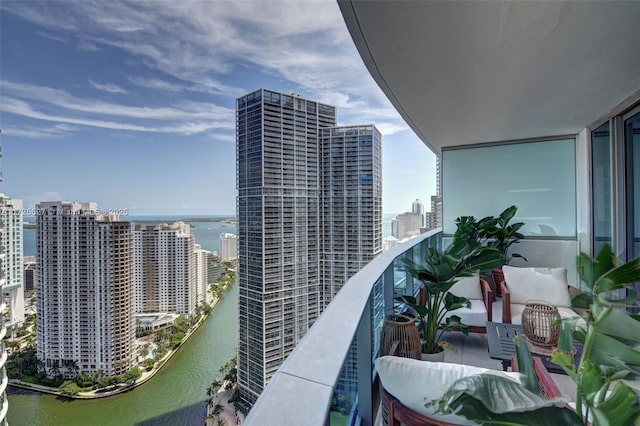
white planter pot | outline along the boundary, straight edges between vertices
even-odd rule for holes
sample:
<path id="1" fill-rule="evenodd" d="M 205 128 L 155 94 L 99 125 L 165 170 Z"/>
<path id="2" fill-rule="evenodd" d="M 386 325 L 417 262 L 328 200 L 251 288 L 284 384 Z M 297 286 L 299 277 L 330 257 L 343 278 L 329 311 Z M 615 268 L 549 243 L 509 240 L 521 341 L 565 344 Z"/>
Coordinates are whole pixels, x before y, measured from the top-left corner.
<path id="1" fill-rule="evenodd" d="M 435 353 L 432 354 L 424 353 L 421 354 L 421 360 L 425 361 L 438 362 L 442 362 L 444 361 L 445 353 L 443 349 L 442 351 Z"/>

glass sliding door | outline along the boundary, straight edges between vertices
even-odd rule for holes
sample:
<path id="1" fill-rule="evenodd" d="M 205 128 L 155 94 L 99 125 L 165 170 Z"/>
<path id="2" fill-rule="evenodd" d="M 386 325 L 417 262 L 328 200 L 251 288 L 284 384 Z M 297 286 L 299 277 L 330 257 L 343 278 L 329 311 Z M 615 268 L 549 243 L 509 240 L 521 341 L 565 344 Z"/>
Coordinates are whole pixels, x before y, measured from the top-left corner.
<path id="1" fill-rule="evenodd" d="M 593 236 L 593 254 L 597 255 L 605 244 L 612 245 L 612 201 L 611 148 L 611 143 L 610 120 L 595 129 L 591 134 L 592 148 L 592 168 Z"/>
<path id="2" fill-rule="evenodd" d="M 624 139 L 626 163 L 626 176 L 627 228 L 627 261 L 640 256 L 640 108 L 637 109 L 626 115 L 623 122 Z M 640 290 L 640 284 L 636 282 L 636 288 Z"/>

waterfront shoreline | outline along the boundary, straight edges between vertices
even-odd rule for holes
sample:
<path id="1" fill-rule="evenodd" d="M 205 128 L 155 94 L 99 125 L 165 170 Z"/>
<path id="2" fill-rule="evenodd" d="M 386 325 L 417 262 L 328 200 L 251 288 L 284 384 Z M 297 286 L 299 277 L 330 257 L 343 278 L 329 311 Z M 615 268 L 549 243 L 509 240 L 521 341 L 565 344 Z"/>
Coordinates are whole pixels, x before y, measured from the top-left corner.
<path id="1" fill-rule="evenodd" d="M 220 301 L 224 298 L 224 294 L 236 283 L 231 283 L 223 289 L 222 297 L 213 299 L 210 304 L 211 310 L 207 315 L 203 316 L 185 336 L 178 347 L 167 352 L 158 362 L 158 366 L 149 372 L 143 372 L 141 377 L 132 385 L 121 384 L 115 389 L 97 394 L 93 391 L 89 392 L 82 392 L 76 395 L 68 395 L 61 392 L 56 388 L 49 387 L 21 381 L 17 379 L 9 379 L 7 385 L 13 387 L 76 400 L 90 400 L 101 399 L 124 393 L 134 389 L 146 383 L 158 373 L 164 366 L 183 346 L 200 326 L 209 318 Z"/>

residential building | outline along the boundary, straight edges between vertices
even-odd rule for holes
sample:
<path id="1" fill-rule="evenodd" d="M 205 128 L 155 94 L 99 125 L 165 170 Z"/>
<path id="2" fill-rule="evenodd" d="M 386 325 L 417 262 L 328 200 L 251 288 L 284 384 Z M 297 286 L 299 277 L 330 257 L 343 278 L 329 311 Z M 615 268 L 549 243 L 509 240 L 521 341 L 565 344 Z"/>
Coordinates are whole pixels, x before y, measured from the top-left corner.
<path id="1" fill-rule="evenodd" d="M 221 258 L 217 252 L 206 252 L 207 271 L 208 285 L 219 282 L 220 279 L 224 273 L 225 268 L 222 262 Z"/>
<path id="2" fill-rule="evenodd" d="M 37 278 L 36 269 L 36 260 L 35 256 L 24 256 L 23 265 L 24 265 L 23 272 L 23 282 L 24 292 L 33 291 L 36 287 Z"/>
<path id="3" fill-rule="evenodd" d="M 575 258 L 580 252 L 596 255 L 604 243 L 610 244 L 620 262 L 640 256 L 640 197 L 638 173 L 640 166 L 640 56 L 637 52 L 640 11 L 636 2 L 370 2 L 340 0 L 338 4 L 356 46 L 372 77 L 426 147 L 441 157 L 442 202 L 442 227 L 399 245 L 375 258 L 344 286 L 275 375 L 247 417 L 244 425 L 293 423 L 311 425 L 326 424 L 338 375 L 354 341 L 358 348 L 358 392 L 349 423 L 371 425 L 376 422 L 379 395 L 372 362 L 379 348 L 379 336 L 385 312 L 393 311 L 394 291 L 401 290 L 405 295 L 416 290 L 415 283 L 397 268 L 402 259 L 417 257 L 430 248 L 446 247 L 455 229 L 455 218 L 461 215 L 494 216 L 510 205 L 518 205 L 517 221 L 524 221 L 523 239 L 516 250 L 528 259 L 527 266 L 568 268 L 569 283 L 578 283 Z"/>
<path id="4" fill-rule="evenodd" d="M 132 224 L 132 237 L 133 257 L 132 274 L 134 293 L 134 313 L 141 313 L 164 312 L 191 315 L 195 312 L 195 307 L 197 302 L 196 265 L 194 250 L 195 239 L 190 230 L 190 226 L 182 221 L 171 224 Z"/>
<path id="5" fill-rule="evenodd" d="M 305 99 L 297 94 L 286 94 L 262 89 L 237 99 L 237 167 L 239 248 L 238 253 L 239 307 L 238 381 L 243 400 L 250 404 L 258 397 L 272 376 L 321 313 L 323 306 L 354 271 L 381 250 L 381 202 L 378 198 L 381 186 L 380 165 L 380 133 L 372 126 L 336 127 L 336 107 Z M 356 241 L 347 240 L 350 225 L 364 238 L 359 248 Z M 360 229 L 351 219 L 363 219 Z M 355 250 L 352 257 L 346 250 Z"/>
<path id="6" fill-rule="evenodd" d="M 429 222 L 426 226 L 430 229 L 434 229 L 437 228 L 442 227 L 442 197 L 438 195 L 434 195 L 436 196 L 431 196 L 430 202 L 431 206 L 431 210 L 429 213 Z"/>
<path id="7" fill-rule="evenodd" d="M 423 215 L 419 213 L 406 212 L 397 215 L 395 219 L 392 220 L 392 236 L 400 240 L 418 235 L 420 234 L 420 230 L 422 226 Z"/>
<path id="8" fill-rule="evenodd" d="M 320 184 L 321 188 L 320 235 L 320 258 L 323 306 L 328 304 L 346 281 L 382 251 L 382 196 L 381 133 L 372 125 L 321 128 L 321 163 Z"/>
<path id="9" fill-rule="evenodd" d="M 37 279 L 37 355 L 51 377 L 59 374 L 72 378 L 77 370 L 92 373 L 102 370 L 107 376 L 123 374 L 130 368 L 133 357 L 134 326 L 132 306 L 131 255 L 131 222 L 120 221 L 116 215 L 99 215 L 96 203 L 64 202 L 43 202 L 38 204 L 36 252 L 38 274 Z"/>
<path id="10" fill-rule="evenodd" d="M 199 244 L 194 244 L 195 280 L 196 298 L 196 302 L 198 305 L 206 301 L 206 297 L 208 286 L 208 269 L 207 260 L 209 251 L 202 249 Z"/>
<path id="11" fill-rule="evenodd" d="M 0 240 L 4 250 L 4 255 L 0 265 L 4 271 L 4 277 L 5 281 L 3 286 L 2 293 L 8 303 L 7 307 L 9 316 L 6 325 L 10 327 L 18 326 L 24 322 L 24 300 L 23 277 L 23 205 L 22 200 L 8 198 L 4 194 L 0 194 L 0 220 L 3 224 L 3 228 L 0 234 Z"/>
<path id="12" fill-rule="evenodd" d="M 223 262 L 232 261 L 236 260 L 238 256 L 238 242 L 236 234 L 228 233 L 222 233 L 219 238 L 220 255 Z"/>

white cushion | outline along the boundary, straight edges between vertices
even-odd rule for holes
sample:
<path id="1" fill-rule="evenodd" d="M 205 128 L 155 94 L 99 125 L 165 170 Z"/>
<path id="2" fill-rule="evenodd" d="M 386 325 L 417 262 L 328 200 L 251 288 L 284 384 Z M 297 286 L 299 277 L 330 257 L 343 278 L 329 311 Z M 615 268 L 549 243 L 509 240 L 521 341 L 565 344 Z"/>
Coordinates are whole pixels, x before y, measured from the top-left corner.
<path id="1" fill-rule="evenodd" d="M 568 288 L 566 268 L 522 268 L 507 266 L 503 266 L 503 272 L 505 277 L 505 281 L 508 287 L 512 304 L 525 304 L 529 301 L 535 300 L 544 301 L 557 307 L 571 307 L 571 300 Z"/>
<path id="2" fill-rule="evenodd" d="M 456 296 L 460 297 L 464 297 L 468 299 L 483 299 L 483 296 L 481 288 L 480 283 L 479 273 L 477 271 L 473 276 L 460 278 L 451 288 L 449 292 Z"/>
<path id="3" fill-rule="evenodd" d="M 443 421 L 459 424 L 475 424 L 455 415 L 437 416 L 433 415 L 433 411 L 425 407 L 425 403 L 441 398 L 445 391 L 457 380 L 464 377 L 485 373 L 501 375 L 519 383 L 519 373 L 508 373 L 460 364 L 453 364 L 441 362 L 432 362 L 392 356 L 386 356 L 376 359 L 375 364 L 381 381 L 385 390 L 396 398 L 406 407 L 422 415 Z"/>
<path id="4" fill-rule="evenodd" d="M 451 311 L 449 311 L 447 317 L 454 315 L 456 315 L 460 317 L 463 324 L 471 326 L 485 327 L 487 320 L 487 310 L 483 300 L 474 299 L 470 299 L 471 304 L 471 308 L 466 308 L 466 307 Z"/>
<path id="5" fill-rule="evenodd" d="M 526 305 L 522 304 L 515 304 L 511 303 L 511 320 L 512 324 L 522 325 L 521 316 L 523 311 Z M 564 307 L 557 307 L 559 313 L 562 319 L 569 318 L 576 318 L 580 316 L 570 308 Z M 582 319 L 578 319 L 576 326 L 582 330 L 586 330 L 586 322 Z"/>

